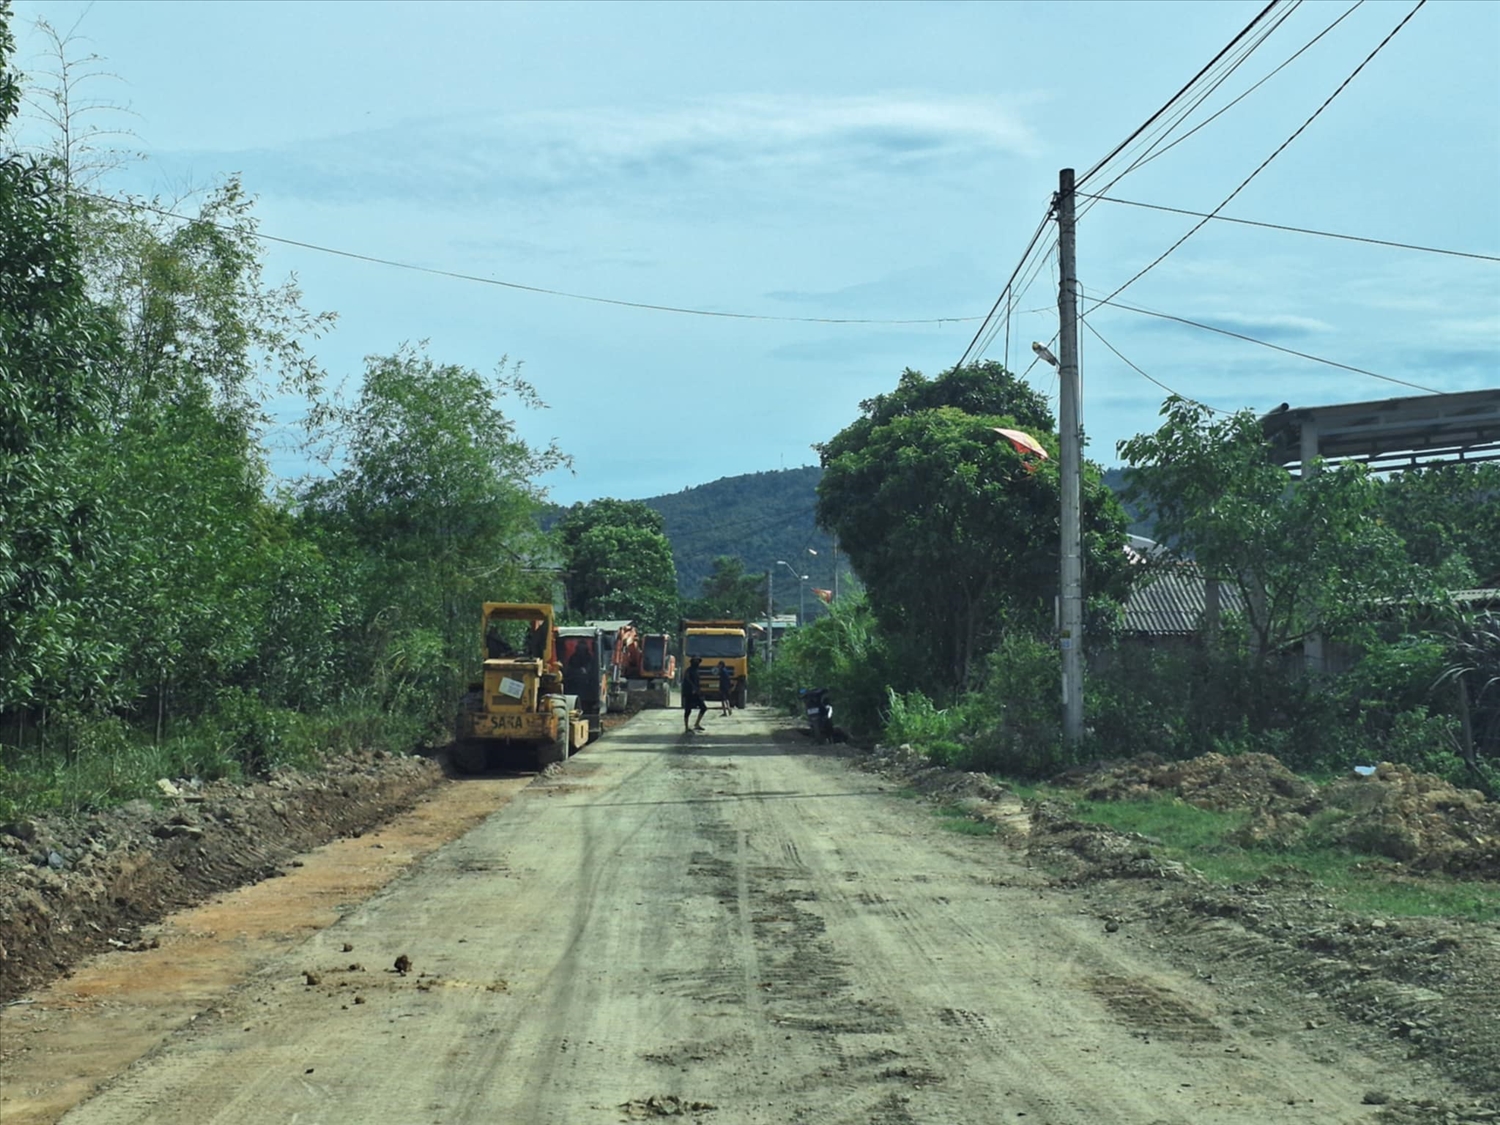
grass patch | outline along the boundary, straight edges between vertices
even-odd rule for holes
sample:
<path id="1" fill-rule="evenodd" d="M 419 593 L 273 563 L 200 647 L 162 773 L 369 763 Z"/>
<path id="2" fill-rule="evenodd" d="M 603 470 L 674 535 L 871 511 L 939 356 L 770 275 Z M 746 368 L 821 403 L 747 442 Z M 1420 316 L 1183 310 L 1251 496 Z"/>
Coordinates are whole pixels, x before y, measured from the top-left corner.
<path id="1" fill-rule="evenodd" d="M 976 818 L 964 810 L 961 806 L 951 804 L 934 809 L 934 815 L 940 818 L 941 826 L 946 830 L 969 836 L 994 836 L 998 827 L 992 823 Z"/>
<path id="2" fill-rule="evenodd" d="M 1027 801 L 1039 800 L 1059 795 L 1058 792 L 1040 784 L 1020 781 L 995 775 L 991 775 L 994 781 L 1015 794 L 1020 800 Z"/>
<path id="3" fill-rule="evenodd" d="M 1073 799 L 1071 803 L 1079 819 L 1147 837 L 1170 858 L 1186 863 L 1214 882 L 1247 883 L 1268 876 L 1292 881 L 1316 883 L 1344 908 L 1363 913 L 1417 917 L 1453 917 L 1476 921 L 1500 920 L 1500 883 L 1455 880 L 1441 875 L 1417 876 L 1404 872 L 1386 858 L 1318 841 L 1316 832 L 1306 844 L 1284 849 L 1240 846 L 1232 838 L 1250 817 L 1245 810 L 1216 811 L 1201 809 L 1174 798 L 1165 797 L 1134 801 L 1106 802 Z"/>
<path id="4" fill-rule="evenodd" d="M 224 694 L 218 711 L 181 725 L 158 745 L 146 733 L 112 717 L 60 720 L 52 743 L 45 747 L 0 745 L 0 823 L 27 816 L 61 813 L 72 814 L 119 805 L 136 798 L 159 799 L 158 778 L 240 779 L 278 769 L 315 769 L 329 756 L 346 751 L 374 748 L 403 753 L 418 744 L 424 729 L 418 720 L 373 709 L 349 709 L 309 715 L 265 707 L 244 694 Z"/>

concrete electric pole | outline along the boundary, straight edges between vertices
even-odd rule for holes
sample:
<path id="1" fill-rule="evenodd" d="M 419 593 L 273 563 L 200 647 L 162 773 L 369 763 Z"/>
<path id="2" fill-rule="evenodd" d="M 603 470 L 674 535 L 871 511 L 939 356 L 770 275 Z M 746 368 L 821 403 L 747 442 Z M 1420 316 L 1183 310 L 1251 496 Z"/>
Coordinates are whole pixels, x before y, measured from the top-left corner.
<path id="1" fill-rule="evenodd" d="M 768 666 L 772 663 L 773 655 L 772 651 L 774 632 L 774 568 L 770 568 L 767 573 L 768 590 L 767 605 L 767 625 L 765 647 L 765 662 Z"/>
<path id="2" fill-rule="evenodd" d="M 1074 169 L 1060 170 L 1057 209 L 1059 229 L 1059 412 L 1061 515 L 1061 628 L 1063 731 L 1065 744 L 1076 746 L 1081 740 L 1083 732 L 1083 602 L 1081 544 L 1081 429 L 1077 335 L 1077 287 L 1075 249 L 1075 210 Z"/>

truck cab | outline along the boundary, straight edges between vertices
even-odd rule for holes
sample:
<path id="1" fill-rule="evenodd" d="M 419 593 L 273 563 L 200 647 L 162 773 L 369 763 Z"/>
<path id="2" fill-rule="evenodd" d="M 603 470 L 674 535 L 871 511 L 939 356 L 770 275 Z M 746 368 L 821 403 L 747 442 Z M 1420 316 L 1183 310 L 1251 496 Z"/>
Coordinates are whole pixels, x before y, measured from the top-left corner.
<path id="1" fill-rule="evenodd" d="M 479 772 L 490 767 L 496 754 L 508 745 L 521 745 L 533 750 L 539 767 L 562 761 L 589 740 L 588 725 L 564 689 L 562 667 L 557 657 L 552 605 L 517 603 L 485 603 L 482 612 L 482 678 L 469 685 L 456 720 L 452 762 L 462 772 Z"/>
<path id="2" fill-rule="evenodd" d="M 748 699 L 748 674 L 752 647 L 744 620 L 685 620 L 682 624 L 682 649 L 684 661 L 690 663 L 695 656 L 700 660 L 700 686 L 705 699 L 717 700 L 721 698 L 718 666 L 721 662 L 728 667 L 731 678 L 730 698 L 734 707 L 744 708 Z"/>

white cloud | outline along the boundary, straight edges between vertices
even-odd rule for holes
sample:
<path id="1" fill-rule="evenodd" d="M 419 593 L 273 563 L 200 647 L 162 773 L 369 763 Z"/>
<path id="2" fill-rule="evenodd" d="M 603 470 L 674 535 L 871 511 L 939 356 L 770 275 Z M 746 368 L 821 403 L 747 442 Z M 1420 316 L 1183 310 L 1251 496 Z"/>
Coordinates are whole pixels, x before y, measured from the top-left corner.
<path id="1" fill-rule="evenodd" d="M 461 115 L 266 149 L 226 153 L 164 153 L 158 159 L 169 167 L 204 163 L 243 169 L 261 191 L 312 198 L 392 198 L 461 201 L 592 196 L 610 201 L 622 195 L 680 190 L 701 182 L 726 179 L 743 188 L 784 174 L 804 179 L 810 189 L 844 178 L 867 179 L 959 164 L 970 171 L 985 160 L 1032 153 L 1033 136 L 1017 114 L 994 102 L 895 96 L 827 99 L 739 98 L 664 111 L 613 108 L 500 115 Z"/>

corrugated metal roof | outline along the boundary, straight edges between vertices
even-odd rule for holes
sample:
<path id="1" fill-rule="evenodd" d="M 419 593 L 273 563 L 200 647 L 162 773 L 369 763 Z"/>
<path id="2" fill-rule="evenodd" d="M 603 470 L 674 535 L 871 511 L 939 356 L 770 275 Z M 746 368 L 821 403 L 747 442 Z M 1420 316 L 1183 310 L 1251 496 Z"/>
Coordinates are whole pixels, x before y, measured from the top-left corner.
<path id="1" fill-rule="evenodd" d="M 1206 580 L 1196 567 L 1181 565 L 1157 570 L 1142 577 L 1131 592 L 1124 609 L 1124 628 L 1126 632 L 1150 636 L 1189 635 L 1199 632 L 1206 603 Z M 1238 589 L 1221 582 L 1220 587 L 1220 614 L 1243 611 L 1244 607 Z"/>
<path id="2" fill-rule="evenodd" d="M 1480 589 L 1459 590 L 1451 591 L 1451 595 L 1455 601 L 1462 603 L 1500 604 L 1500 589 L 1490 588 L 1478 588 Z"/>

